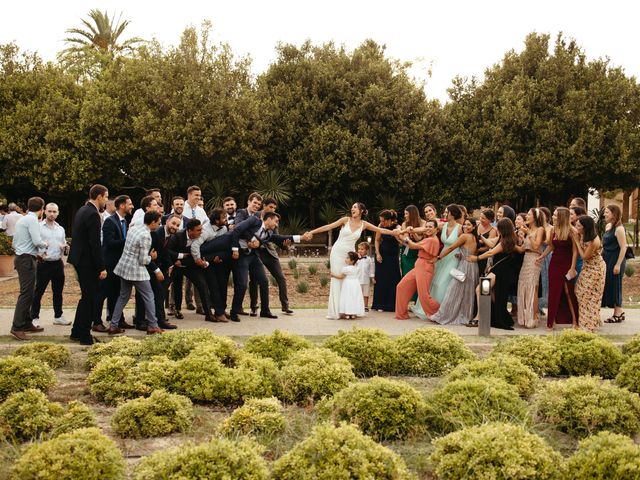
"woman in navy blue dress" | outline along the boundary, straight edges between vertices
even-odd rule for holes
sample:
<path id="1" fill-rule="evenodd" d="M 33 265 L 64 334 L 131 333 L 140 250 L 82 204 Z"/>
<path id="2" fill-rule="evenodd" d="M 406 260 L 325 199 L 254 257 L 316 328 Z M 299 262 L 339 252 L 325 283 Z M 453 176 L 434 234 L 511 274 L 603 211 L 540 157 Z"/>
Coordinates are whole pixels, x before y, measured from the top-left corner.
<path id="1" fill-rule="evenodd" d="M 376 233 L 375 245 L 376 249 L 375 276 L 375 284 L 372 309 L 380 311 L 394 312 L 396 300 L 396 288 L 401 278 L 401 273 L 399 259 L 399 244 L 395 237 L 390 235 L 381 235 Z M 394 230 L 397 226 L 397 215 L 395 211 L 391 210 L 383 210 L 380 215 L 380 223 L 379 227 L 390 230 Z"/>
<path id="2" fill-rule="evenodd" d="M 606 227 L 606 231 L 603 237 L 603 256 L 606 266 L 605 286 L 602 301 L 602 307 L 614 308 L 613 316 L 604 321 L 607 323 L 618 323 L 625 320 L 625 315 L 622 309 L 622 281 L 626 265 L 625 252 L 626 254 L 626 232 L 624 227 L 621 222 L 621 209 L 616 205 L 612 204 L 607 206 L 604 210 L 604 216 L 607 223 Z"/>

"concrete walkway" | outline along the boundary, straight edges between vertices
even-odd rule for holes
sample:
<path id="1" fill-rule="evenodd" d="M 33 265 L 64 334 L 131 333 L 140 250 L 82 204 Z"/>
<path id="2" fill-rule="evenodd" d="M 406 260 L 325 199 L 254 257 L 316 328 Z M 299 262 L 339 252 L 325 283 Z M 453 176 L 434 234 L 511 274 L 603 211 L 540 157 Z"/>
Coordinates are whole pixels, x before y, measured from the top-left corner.
<path id="1" fill-rule="evenodd" d="M 415 319 L 401 321 L 395 320 L 392 313 L 369 312 L 365 318 L 354 320 L 331 320 L 325 318 L 326 309 L 299 309 L 292 315 L 279 315 L 278 319 L 266 319 L 241 316 L 241 322 L 217 323 L 205 322 L 201 316 L 189 311 L 184 310 L 185 317 L 182 321 L 168 318 L 182 329 L 206 328 L 222 335 L 235 336 L 247 336 L 269 334 L 277 329 L 308 336 L 321 336 L 332 335 L 341 330 L 350 329 L 354 326 L 379 328 L 391 335 L 400 335 L 420 327 L 439 327 L 432 323 Z M 640 332 L 640 309 L 627 309 L 625 321 L 619 324 L 604 324 L 599 333 L 606 335 L 632 335 Z M 39 322 L 46 330 L 41 334 L 35 334 L 32 338 L 37 339 L 38 335 L 55 336 L 68 336 L 71 327 L 53 325 L 53 310 L 44 308 Z M 491 330 L 491 336 L 503 336 L 528 334 L 547 335 L 546 323 L 542 323 L 537 329 L 525 329 L 517 326 L 511 331 L 496 329 Z M 0 309 L 0 335 L 9 335 L 14 309 Z M 477 334 L 477 329 L 457 325 L 441 327 L 461 335 L 470 336 Z M 128 330 L 127 334 L 133 336 L 144 335 L 144 331 Z M 68 309 L 64 312 L 67 319 L 73 319 L 75 311 Z M 602 319 L 607 318 L 612 312 L 608 310 L 602 310 Z M 125 310 L 126 319 L 130 320 L 134 310 Z M 556 332 L 570 326 L 556 326 Z M 109 336 L 105 334 L 95 334 L 99 336 Z"/>

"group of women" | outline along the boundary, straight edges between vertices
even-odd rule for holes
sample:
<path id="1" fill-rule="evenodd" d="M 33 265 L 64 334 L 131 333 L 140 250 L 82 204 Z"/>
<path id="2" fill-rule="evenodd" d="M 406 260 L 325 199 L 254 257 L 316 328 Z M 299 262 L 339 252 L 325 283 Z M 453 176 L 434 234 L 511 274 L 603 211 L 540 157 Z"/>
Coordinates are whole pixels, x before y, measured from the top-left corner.
<path id="1" fill-rule="evenodd" d="M 496 328 L 513 329 L 516 321 L 523 328 L 536 328 L 545 315 L 548 330 L 558 324 L 569 324 L 593 332 L 601 325 L 600 307 L 613 308 L 613 315 L 605 321 L 615 323 L 625 320 L 622 308 L 622 279 L 625 268 L 626 239 L 619 206 L 609 204 L 604 210 L 606 229 L 602 239 L 598 236 L 593 218 L 586 214 L 585 208 L 577 198 L 568 208 L 558 206 L 553 212 L 541 206 L 518 214 L 505 204 L 496 211 L 483 209 L 477 221 L 461 205 L 448 205 L 441 220 L 434 205 L 425 204 L 422 219 L 418 208 L 412 204 L 405 209 L 403 222 L 399 224 L 395 212 L 388 210 L 381 212 L 379 226 L 363 221 L 367 211 L 362 203 L 353 204 L 351 215 L 312 232 L 316 233 L 341 226 L 340 234 L 331 251 L 331 269 L 342 269 L 346 252 L 351 251 L 365 228 L 375 232 L 376 278 L 372 308 L 379 311 L 394 311 L 397 319 L 408 319 L 411 311 L 418 317 L 439 324 L 477 325 L 477 298 L 479 277 L 490 277 L 492 289 L 491 325 Z M 332 280 L 328 317 L 338 318 L 339 285 Z"/>

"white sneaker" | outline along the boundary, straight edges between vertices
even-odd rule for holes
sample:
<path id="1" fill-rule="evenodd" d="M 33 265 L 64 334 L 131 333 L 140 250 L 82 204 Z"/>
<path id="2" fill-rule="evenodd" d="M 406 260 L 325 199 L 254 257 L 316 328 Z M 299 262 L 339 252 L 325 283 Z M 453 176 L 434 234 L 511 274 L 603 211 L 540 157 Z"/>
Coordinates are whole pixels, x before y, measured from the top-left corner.
<path id="1" fill-rule="evenodd" d="M 62 314 L 60 317 L 54 318 L 53 323 L 55 325 L 63 325 L 67 326 L 71 324 L 72 322 L 71 320 L 67 320 Z"/>
<path id="2" fill-rule="evenodd" d="M 33 326 L 38 327 L 40 327 L 39 320 L 39 318 L 37 317 L 33 319 L 32 318 L 32 322 Z"/>

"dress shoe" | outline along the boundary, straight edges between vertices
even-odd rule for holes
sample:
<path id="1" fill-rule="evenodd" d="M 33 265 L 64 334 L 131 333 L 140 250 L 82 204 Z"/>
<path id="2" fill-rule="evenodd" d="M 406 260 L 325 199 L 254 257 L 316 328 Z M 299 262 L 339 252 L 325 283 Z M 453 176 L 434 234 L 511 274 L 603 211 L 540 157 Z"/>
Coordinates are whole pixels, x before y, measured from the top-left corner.
<path id="1" fill-rule="evenodd" d="M 122 328 L 116 327 L 112 327 L 110 326 L 107 331 L 108 334 L 111 335 L 115 335 L 124 333 L 126 331 Z"/>
<path id="2" fill-rule="evenodd" d="M 231 317 L 230 314 L 226 312 L 224 312 L 224 315 L 228 321 Z"/>
<path id="3" fill-rule="evenodd" d="M 251 309 L 249 316 L 252 317 L 257 317 L 258 313 L 257 315 L 257 309 Z"/>
<path id="4" fill-rule="evenodd" d="M 229 319 L 228 321 L 227 317 L 223 314 L 219 315 L 216 315 L 215 318 L 217 322 L 222 323 L 228 323 Z"/>
<path id="5" fill-rule="evenodd" d="M 240 319 L 237 314 L 231 313 L 230 316 L 230 320 L 234 322 L 240 322 Z"/>
<path id="6" fill-rule="evenodd" d="M 174 306 L 170 306 L 167 310 L 166 312 L 167 316 L 175 316 L 175 308 Z"/>
<path id="7" fill-rule="evenodd" d="M 216 317 L 212 314 L 211 313 L 207 313 L 205 316 L 205 321 L 210 322 L 217 322 L 217 321 Z"/>
<path id="8" fill-rule="evenodd" d="M 147 331 L 147 335 L 159 334 L 163 333 L 163 330 L 160 328 L 148 328 Z"/>
<path id="9" fill-rule="evenodd" d="M 106 333 L 108 330 L 108 328 L 106 327 L 101 323 L 92 326 L 92 331 L 97 332 Z"/>
<path id="10" fill-rule="evenodd" d="M 44 331 L 44 328 L 42 327 L 36 326 L 32 324 L 24 329 L 24 332 L 35 333 L 39 333 Z"/>
<path id="11" fill-rule="evenodd" d="M 10 333 L 12 337 L 18 340 L 25 341 L 29 340 L 31 338 L 23 331 L 19 331 L 11 329 Z"/>
<path id="12" fill-rule="evenodd" d="M 179 320 L 184 319 L 184 315 L 178 310 L 176 310 L 175 314 L 175 318 Z"/>
<path id="13" fill-rule="evenodd" d="M 146 323 L 142 324 L 137 323 L 135 326 L 135 329 L 141 331 L 146 331 L 148 330 L 148 326 Z"/>
<path id="14" fill-rule="evenodd" d="M 237 313 L 237 315 L 249 315 L 249 313 L 243 310 L 239 310 Z"/>
<path id="15" fill-rule="evenodd" d="M 278 317 L 270 312 L 261 312 L 260 315 L 261 318 L 277 319 Z"/>
<path id="16" fill-rule="evenodd" d="M 282 312 L 285 314 L 290 315 L 294 313 L 292 310 L 287 307 L 283 308 L 282 307 Z"/>
<path id="17" fill-rule="evenodd" d="M 192 303 L 188 303 L 187 306 L 187 310 L 196 310 L 196 308 Z"/>
<path id="18" fill-rule="evenodd" d="M 126 321 L 122 320 L 121 320 L 118 325 L 118 328 L 125 329 L 133 329 L 135 328 L 134 325 L 128 324 Z"/>
<path id="19" fill-rule="evenodd" d="M 168 322 L 159 322 L 159 328 L 163 329 L 164 330 L 169 330 L 175 329 L 179 328 L 175 325 Z"/>
<path id="20" fill-rule="evenodd" d="M 203 315 L 205 315 L 205 312 L 203 308 L 202 307 L 198 307 L 197 309 L 196 307 L 196 314 Z"/>

